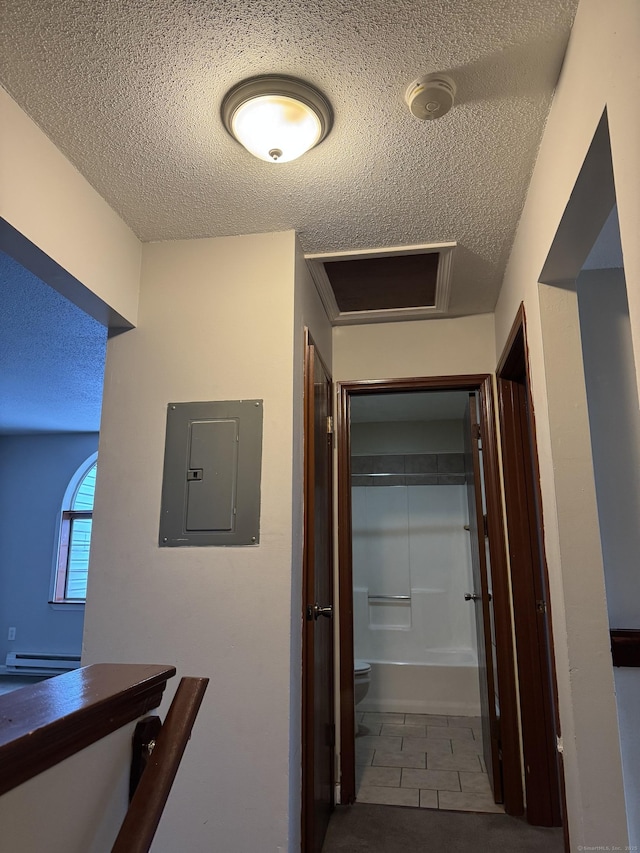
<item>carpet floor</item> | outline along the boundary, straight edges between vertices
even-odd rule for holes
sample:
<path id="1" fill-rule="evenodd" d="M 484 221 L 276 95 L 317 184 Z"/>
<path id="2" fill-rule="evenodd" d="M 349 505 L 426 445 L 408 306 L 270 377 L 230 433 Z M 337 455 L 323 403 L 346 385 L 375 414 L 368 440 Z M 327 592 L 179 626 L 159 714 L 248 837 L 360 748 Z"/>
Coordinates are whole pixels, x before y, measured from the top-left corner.
<path id="1" fill-rule="evenodd" d="M 352 806 L 339 806 L 332 815 L 322 853 L 428 853 L 532 853 L 562 853 L 564 846 L 562 829 L 530 826 L 522 819 L 500 814 L 485 814 L 452 812 L 357 803 Z"/>

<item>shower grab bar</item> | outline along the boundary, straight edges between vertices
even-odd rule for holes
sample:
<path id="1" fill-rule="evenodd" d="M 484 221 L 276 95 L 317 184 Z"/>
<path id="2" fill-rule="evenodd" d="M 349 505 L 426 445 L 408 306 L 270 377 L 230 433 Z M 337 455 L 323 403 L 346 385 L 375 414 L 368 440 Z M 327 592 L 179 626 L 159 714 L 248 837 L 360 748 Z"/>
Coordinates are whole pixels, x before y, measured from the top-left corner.
<path id="1" fill-rule="evenodd" d="M 383 600 L 406 601 L 411 601 L 411 595 L 372 595 L 368 594 L 368 600 Z"/>

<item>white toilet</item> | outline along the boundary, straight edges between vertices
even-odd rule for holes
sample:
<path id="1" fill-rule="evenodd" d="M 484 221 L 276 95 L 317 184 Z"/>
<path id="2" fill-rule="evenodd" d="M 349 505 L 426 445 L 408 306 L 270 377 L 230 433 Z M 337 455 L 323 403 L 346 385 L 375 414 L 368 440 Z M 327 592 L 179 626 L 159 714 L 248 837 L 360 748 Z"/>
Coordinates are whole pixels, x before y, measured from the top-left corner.
<path id="1" fill-rule="evenodd" d="M 371 666 L 367 661 L 359 660 L 354 660 L 354 693 L 356 706 L 362 701 L 368 692 L 370 681 Z"/>

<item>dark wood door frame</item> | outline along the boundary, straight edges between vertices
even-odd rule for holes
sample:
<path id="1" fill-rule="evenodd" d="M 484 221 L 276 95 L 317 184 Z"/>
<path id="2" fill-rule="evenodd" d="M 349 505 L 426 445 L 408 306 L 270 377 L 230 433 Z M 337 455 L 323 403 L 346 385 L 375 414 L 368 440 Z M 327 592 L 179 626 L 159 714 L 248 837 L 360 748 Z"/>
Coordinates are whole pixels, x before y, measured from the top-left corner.
<path id="1" fill-rule="evenodd" d="M 464 421 L 464 447 L 469 539 L 473 585 L 471 592 L 480 598 L 473 601 L 479 683 L 483 755 L 495 802 L 503 802 L 502 765 L 500 743 L 500 727 L 496 700 L 497 682 L 493 644 L 494 603 L 492 595 L 491 567 L 486 555 L 486 538 L 484 524 L 482 453 L 481 428 L 477 414 L 478 408 L 475 392 L 469 394 Z"/>
<path id="2" fill-rule="evenodd" d="M 507 530 L 508 534 L 517 658 L 528 821 L 536 825 L 561 826 L 564 809 L 564 784 L 561 757 L 556 747 L 560 730 L 547 567 L 544 545 L 544 533 L 533 403 L 531 394 L 524 308 L 521 304 L 498 365 L 497 375 Z M 568 845 L 566 821 L 564 842 Z"/>
<path id="3" fill-rule="evenodd" d="M 490 557 L 492 569 L 497 653 L 498 688 L 500 698 L 504 801 L 507 814 L 518 815 L 523 813 L 523 800 L 518 715 L 512 635 L 510 590 L 506 559 L 492 376 L 487 374 L 472 375 L 347 382 L 338 383 L 338 555 L 339 561 L 340 703 L 341 800 L 342 804 L 355 802 L 355 756 L 353 654 L 353 612 L 350 433 L 350 402 L 352 396 L 388 392 L 448 390 L 478 391 L 480 423 L 482 436 Z"/>
<path id="4" fill-rule="evenodd" d="M 331 416 L 333 400 L 330 374 L 315 346 L 309 331 L 305 329 L 304 382 L 304 530 L 302 596 L 302 742 L 301 850 L 305 853 L 316 853 L 321 847 L 329 815 L 334 803 L 335 720 L 333 620 L 320 619 L 312 612 L 315 604 L 334 607 L 333 579 L 333 435 L 329 433 L 327 418 Z M 328 677 L 322 680 L 323 696 L 317 696 L 317 629 L 331 632 L 331 647 Z M 327 559 L 322 562 L 329 575 L 324 580 L 323 601 L 317 601 L 316 557 L 319 543 Z M 330 752 L 329 781 L 323 780 L 323 790 L 317 791 L 319 763 L 326 757 L 327 748 Z M 330 720 L 319 741 L 316 713 L 326 704 L 330 710 Z M 319 394 L 326 399 L 327 409 L 323 424 L 318 424 L 317 406 L 319 383 L 317 372 L 322 373 L 322 389 Z M 318 506 L 318 478 L 327 486 L 327 493 Z"/>

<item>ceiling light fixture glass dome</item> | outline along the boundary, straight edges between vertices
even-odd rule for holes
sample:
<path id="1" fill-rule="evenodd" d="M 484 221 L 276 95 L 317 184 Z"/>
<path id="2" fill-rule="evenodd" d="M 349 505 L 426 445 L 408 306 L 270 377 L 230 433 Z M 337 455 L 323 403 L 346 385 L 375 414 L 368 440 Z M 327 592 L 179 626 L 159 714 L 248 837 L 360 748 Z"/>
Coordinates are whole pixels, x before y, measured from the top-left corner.
<path id="1" fill-rule="evenodd" d="M 322 93 L 302 81 L 284 76 L 266 75 L 241 82 L 229 91 L 223 100 L 221 111 L 223 122 L 229 133 L 251 153 L 260 159 L 268 162 L 283 163 L 296 159 L 322 141 L 330 131 L 333 118 L 330 104 Z"/>

